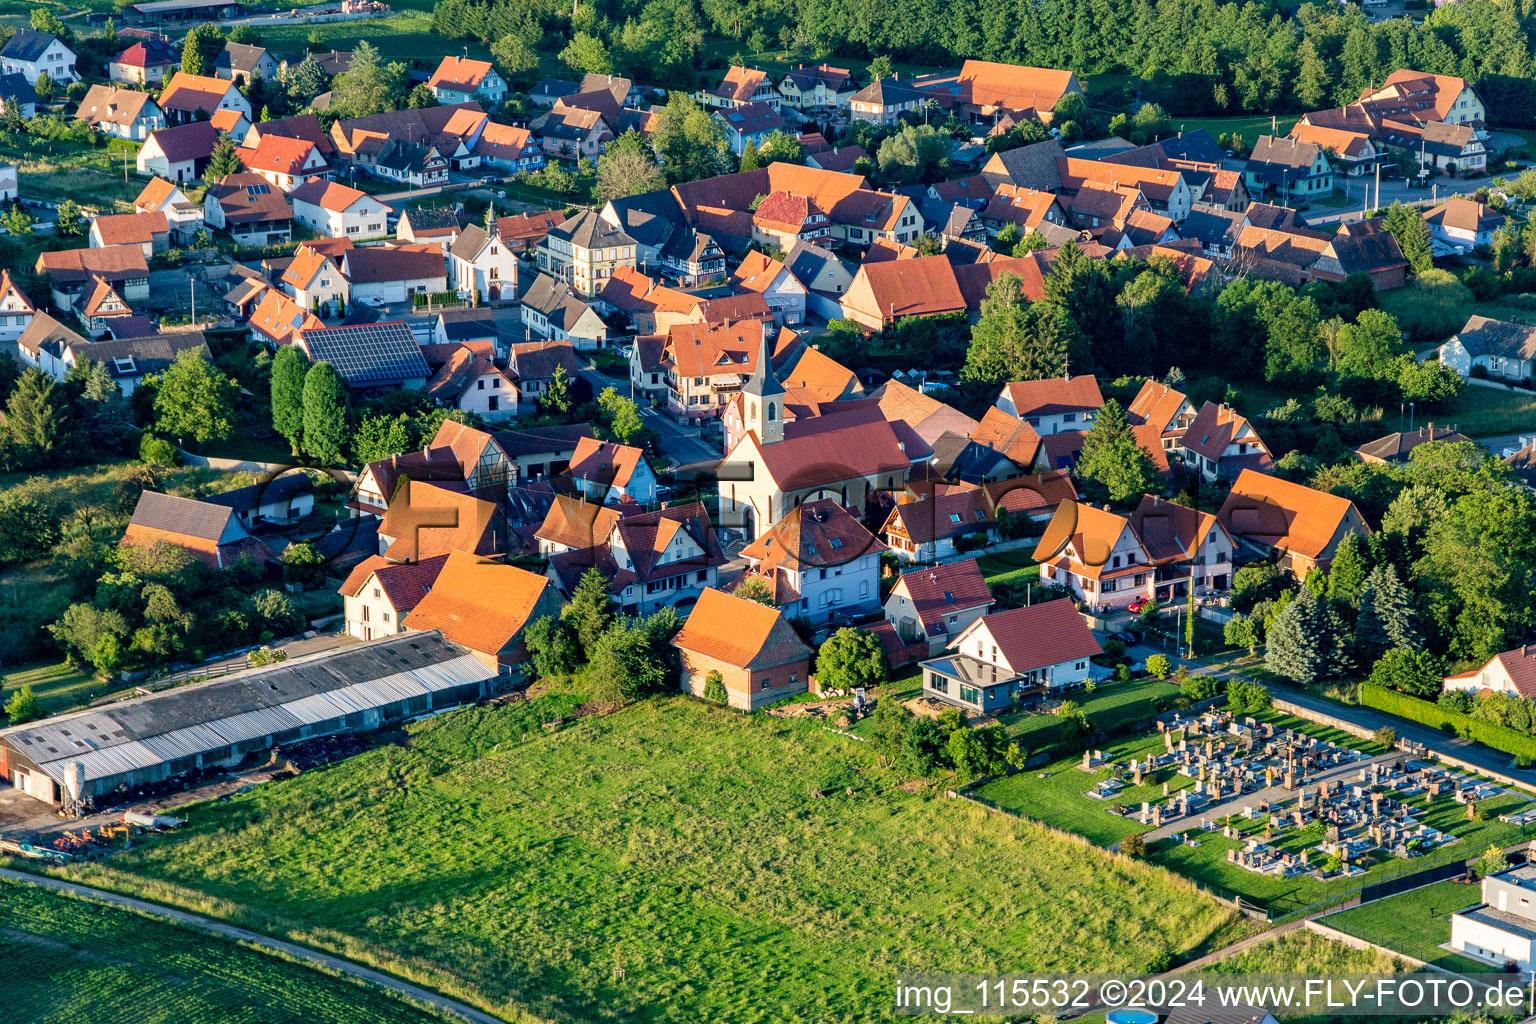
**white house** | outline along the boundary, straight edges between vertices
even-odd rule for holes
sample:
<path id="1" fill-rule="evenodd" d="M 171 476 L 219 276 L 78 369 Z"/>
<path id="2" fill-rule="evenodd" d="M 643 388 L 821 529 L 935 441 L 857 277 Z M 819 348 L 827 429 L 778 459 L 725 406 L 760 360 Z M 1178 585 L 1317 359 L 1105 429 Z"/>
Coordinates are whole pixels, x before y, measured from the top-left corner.
<path id="1" fill-rule="evenodd" d="M 217 129 L 207 122 L 195 121 L 155 131 L 145 140 L 136 157 L 136 165 L 140 175 L 160 177 L 173 182 L 187 182 L 199 177 L 206 166 L 218 138 Z"/>
<path id="2" fill-rule="evenodd" d="M 518 415 L 520 397 L 516 379 L 509 370 L 498 365 L 493 354 L 480 348 L 458 345 L 425 386 L 424 393 L 440 406 L 474 414 L 491 422 L 512 418 Z"/>
<path id="3" fill-rule="evenodd" d="M 1247 419 L 1228 406 L 1206 402 L 1177 441 L 1177 448 L 1182 451 L 1186 463 L 1197 467 L 1206 482 L 1215 482 L 1218 478 L 1234 479 L 1245 467 L 1267 473 L 1272 463 L 1267 447 Z"/>
<path id="4" fill-rule="evenodd" d="M 193 201 L 175 184 L 158 177 L 152 179 L 144 188 L 134 202 L 134 210 L 143 213 L 160 213 L 165 216 L 171 232 L 183 243 L 187 243 L 204 227 L 206 215 L 203 203 Z"/>
<path id="5" fill-rule="evenodd" d="M 389 561 L 380 555 L 369 556 L 357 565 L 338 589 L 343 597 L 348 634 L 365 641 L 406 631 L 403 619 L 427 594 L 448 558 L 445 554 L 402 563 Z"/>
<path id="6" fill-rule="evenodd" d="M 801 504 L 740 552 L 750 566 L 742 579 L 759 578 L 772 587 L 776 604 L 788 617 L 804 617 L 817 624 L 836 616 L 861 617 L 879 608 L 880 554 L 886 547 L 835 500 L 825 499 Z"/>
<path id="7" fill-rule="evenodd" d="M 483 302 L 513 301 L 517 299 L 518 271 L 518 257 L 501 239 L 492 217 L 490 230 L 475 224 L 466 226 L 448 249 L 449 283 L 463 297 L 476 296 Z"/>
<path id="8" fill-rule="evenodd" d="M 1495 234 L 1506 222 L 1506 216 L 1472 199 L 1455 197 L 1427 211 L 1423 215 L 1433 238 L 1449 246 L 1465 250 L 1492 243 Z"/>
<path id="9" fill-rule="evenodd" d="M 0 50 L 0 74 L 22 74 L 30 85 L 35 86 L 39 75 L 46 73 L 49 79 L 57 85 L 62 86 L 79 79 L 75 69 L 77 54 L 57 36 L 27 28 L 16 31 Z"/>
<path id="10" fill-rule="evenodd" d="M 14 202 L 19 196 L 18 180 L 18 166 L 13 163 L 0 163 L 0 201 L 7 202 Z"/>
<path id="11" fill-rule="evenodd" d="M 232 81 L 178 71 L 173 75 L 159 99 L 160 106 L 171 123 L 183 123 L 208 119 L 221 110 L 237 111 L 249 121 L 254 120 L 250 103 Z"/>
<path id="12" fill-rule="evenodd" d="M 35 307 L 14 283 L 8 270 L 0 269 L 0 342 L 10 348 L 31 324 L 36 311 Z"/>
<path id="13" fill-rule="evenodd" d="M 913 569 L 901 575 L 883 606 L 885 619 L 893 625 L 899 636 L 909 642 L 927 640 L 930 655 L 934 655 L 951 645 L 968 627 L 986 614 L 995 602 L 976 560 L 971 558 L 932 567 Z"/>
<path id="14" fill-rule="evenodd" d="M 439 293 L 447 290 L 445 263 L 440 246 L 428 243 L 358 248 L 347 250 L 342 257 L 342 270 L 348 279 L 352 304 L 363 303 L 371 305 L 392 305 L 410 302 L 413 295 Z"/>
<path id="15" fill-rule="evenodd" d="M 584 437 L 577 445 L 566 472 L 578 490 L 591 500 L 613 505 L 628 501 L 646 505 L 656 502 L 657 478 L 642 449 Z"/>
<path id="16" fill-rule="evenodd" d="M 1451 915 L 1450 948 L 1467 957 L 1502 968 L 1511 961 L 1521 973 L 1531 971 L 1536 964 L 1536 865 L 1523 864 L 1484 878 L 1481 884 L 1481 902 Z"/>
<path id="17" fill-rule="evenodd" d="M 994 405 L 1000 410 L 1025 421 L 1041 435 L 1090 429 L 1095 414 L 1104 403 L 1095 377 L 1090 375 L 1068 376 L 1063 377 L 1005 383 Z"/>
<path id="18" fill-rule="evenodd" d="M 342 304 L 350 301 L 350 283 L 333 257 L 309 245 L 302 243 L 296 248 L 293 258 L 280 279 L 280 285 L 294 300 L 296 305 L 305 310 L 319 309 L 323 314 L 332 315 L 339 311 Z"/>
<path id="19" fill-rule="evenodd" d="M 523 322 L 534 337 L 571 343 L 574 348 L 587 350 L 605 347 L 609 328 L 596 311 L 567 284 L 546 274 L 537 274 L 520 299 Z"/>
<path id="20" fill-rule="evenodd" d="M 1523 381 L 1531 378 L 1536 357 L 1536 327 L 1473 315 L 1460 331 L 1439 347 L 1438 360 L 1465 378 L 1476 375 L 1511 381 Z M 1473 372 L 1479 367 L 1483 370 L 1481 374 Z"/>
<path id="21" fill-rule="evenodd" d="M 1496 655 L 1479 669 L 1444 679 L 1444 689 L 1449 690 L 1462 690 L 1474 693 L 1487 689 L 1525 699 L 1536 696 L 1536 646 L 1525 645 Z"/>
<path id="22" fill-rule="evenodd" d="M 301 184 L 330 173 L 330 169 L 318 146 L 309 141 L 268 134 L 262 136 L 254 147 L 239 147 L 236 151 L 246 171 L 260 175 L 272 185 L 289 193 Z"/>
<path id="23" fill-rule="evenodd" d="M 807 306 L 807 289 L 783 263 L 760 252 L 749 251 L 730 277 L 730 285 L 738 291 L 760 293 L 773 314 L 775 321 L 782 325 L 798 324 L 804 322 Z"/>
<path id="24" fill-rule="evenodd" d="M 492 108 L 499 106 L 506 97 L 507 87 L 506 82 L 489 62 L 454 56 L 445 56 L 427 83 L 439 103 L 444 105 L 478 101 Z"/>
<path id="25" fill-rule="evenodd" d="M 166 127 L 166 118 L 155 100 L 146 92 L 99 84 L 91 87 L 77 108 L 75 118 L 86 122 L 105 134 L 132 141 L 143 141 L 150 133 Z"/>
<path id="26" fill-rule="evenodd" d="M 957 706 L 971 713 L 990 714 L 1008 707 L 1017 701 L 1032 699 L 1084 683 L 1090 675 L 1090 659 L 1103 650 L 1071 600 L 1060 599 L 982 616 L 960 633 L 946 655 L 923 662 L 923 694 Z"/>
<path id="27" fill-rule="evenodd" d="M 292 204 L 294 219 L 311 230 L 325 237 L 359 240 L 384 237 L 389 234 L 388 217 L 393 208 L 363 192 L 349 186 L 319 178 L 311 178 L 290 191 L 289 199 Z"/>

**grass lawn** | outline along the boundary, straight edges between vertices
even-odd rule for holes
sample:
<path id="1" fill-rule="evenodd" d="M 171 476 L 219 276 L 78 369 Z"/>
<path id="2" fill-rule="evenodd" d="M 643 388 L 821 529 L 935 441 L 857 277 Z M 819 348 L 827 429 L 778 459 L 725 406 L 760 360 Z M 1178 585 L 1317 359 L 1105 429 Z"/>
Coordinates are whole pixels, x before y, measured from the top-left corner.
<path id="1" fill-rule="evenodd" d="M 361 40 L 367 40 L 378 48 L 384 61 L 423 62 L 423 66 L 435 65 L 441 53 L 450 50 L 456 55 L 463 55 L 465 46 L 471 59 L 491 60 L 488 45 L 472 40 L 446 40 L 432 33 L 430 10 L 408 9 L 386 18 L 294 25 L 259 26 L 263 46 L 284 53 L 302 53 L 312 32 L 318 33 L 326 47 L 342 51 L 353 51 Z"/>
<path id="2" fill-rule="evenodd" d="M 1178 697 L 1179 687 L 1171 682 L 1144 679 L 1126 682 L 1110 681 L 1098 684 L 1093 693 L 1075 691 L 1069 698 L 1078 704 L 1098 730 L 1112 732 L 1121 726 L 1156 715 L 1151 702 L 1158 697 Z M 1049 745 L 1056 740 L 1058 720 L 1054 714 L 1034 712 L 1010 712 L 999 716 L 1010 734 L 1020 740 L 1027 750 L 1036 750 Z"/>
<path id="3" fill-rule="evenodd" d="M 1458 399 L 1442 407 L 1433 414 L 1437 423 L 1443 422 L 1456 425 L 1458 430 L 1470 437 L 1491 436 L 1522 432 L 1536 428 L 1536 392 L 1508 391 L 1469 385 Z"/>
<path id="4" fill-rule="evenodd" d="M 82 673 L 63 661 L 42 661 L 23 666 L 0 674 L 0 705 L 9 699 L 12 693 L 24 686 L 31 686 L 48 714 L 56 714 L 88 703 L 92 700 L 122 690 L 122 684 L 105 683 L 88 673 Z"/>
<path id="5" fill-rule="evenodd" d="M 978 566 L 990 587 L 1001 584 L 1024 583 L 1038 584 L 1039 579 L 1038 564 L 1023 550 L 982 555 L 977 558 Z"/>
<path id="6" fill-rule="evenodd" d="M 138 177 L 134 163 L 138 145 L 121 140 L 113 140 L 97 146 L 63 140 L 0 140 L 0 161 L 17 163 L 19 189 L 26 198 L 61 202 L 72 198 L 88 212 L 112 212 L 120 208 L 127 208 L 143 189 L 146 179 Z"/>
<path id="7" fill-rule="evenodd" d="M 554 1021 L 885 1021 L 892 974 L 918 964 L 933 970 L 1125 970 L 1165 950 L 1179 960 L 1220 947 L 1250 931 L 1252 925 L 1153 867 L 1106 855 L 963 801 L 898 789 L 860 744 L 769 716 L 747 716 L 677 696 L 657 697 L 605 717 L 584 717 L 555 730 L 541 726 L 572 714 L 582 697 L 555 691 L 528 703 L 456 711 L 414 724 L 402 745 L 387 745 L 324 769 L 190 809 L 187 829 L 68 872 L 85 881 L 190 907 L 383 966 L 510 1016 L 526 1013 Z"/>
<path id="8" fill-rule="evenodd" d="M 1397 973 L 1404 967 L 1401 961 L 1372 950 L 1358 950 L 1303 928 L 1286 932 L 1223 958 L 1210 966 L 1209 970 L 1224 973 L 1309 973 L 1314 974 L 1337 973 Z"/>
<path id="9" fill-rule="evenodd" d="M 1242 136 L 1245 148 L 1250 148 L 1260 136 L 1274 134 L 1284 137 L 1299 120 L 1299 116 L 1292 115 L 1278 117 L 1278 129 L 1273 126 L 1270 116 L 1240 116 L 1202 118 L 1198 117 L 1172 117 L 1175 129 L 1190 132 L 1204 128 L 1214 139 L 1223 134 L 1236 134 Z"/>
<path id="10" fill-rule="evenodd" d="M 89 1021 L 95 1024 L 178 1024 L 189 1021 L 257 1022 L 302 1021 L 318 1024 L 420 1024 L 451 1019 L 381 990 L 283 957 L 122 909 L 13 882 L 0 881 L 0 954 L 7 966 L 6 1007 L 9 1018 L 43 1024 Z"/>
<path id="11" fill-rule="evenodd" d="M 1490 966 L 1439 948 L 1450 936 L 1450 914 L 1481 902 L 1479 887 L 1450 881 L 1443 881 L 1327 916 L 1320 922 L 1339 930 L 1436 965 L 1457 971 L 1484 972 L 1491 970 Z"/>

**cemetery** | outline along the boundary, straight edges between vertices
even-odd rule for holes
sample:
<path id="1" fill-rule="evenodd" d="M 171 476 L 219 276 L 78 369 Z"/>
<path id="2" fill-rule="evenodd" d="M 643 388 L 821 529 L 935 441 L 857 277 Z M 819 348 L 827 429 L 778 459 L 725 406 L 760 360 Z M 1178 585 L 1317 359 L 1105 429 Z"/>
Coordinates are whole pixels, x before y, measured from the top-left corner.
<path id="1" fill-rule="evenodd" d="M 1343 894 L 1363 884 L 1455 860 L 1474 858 L 1490 843 L 1516 841 L 1526 828 L 1536 828 L 1536 805 L 1529 796 L 1452 769 L 1278 713 L 1236 717 L 1227 711 L 1172 715 L 1158 722 L 1157 731 L 987 784 L 978 793 L 1001 806 L 1112 847 L 1132 835 L 1141 835 L 1147 858 L 1217 890 L 1283 915 Z"/>

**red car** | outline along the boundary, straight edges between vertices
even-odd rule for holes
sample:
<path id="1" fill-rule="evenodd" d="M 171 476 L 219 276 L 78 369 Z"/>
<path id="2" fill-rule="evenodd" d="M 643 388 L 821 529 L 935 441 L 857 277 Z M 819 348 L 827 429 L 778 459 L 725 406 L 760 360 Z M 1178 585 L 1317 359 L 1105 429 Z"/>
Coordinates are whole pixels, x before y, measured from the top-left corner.
<path id="1" fill-rule="evenodd" d="M 1146 606 L 1146 601 L 1143 599 L 1137 599 L 1128 606 L 1128 611 L 1134 614 L 1140 614 Z"/>

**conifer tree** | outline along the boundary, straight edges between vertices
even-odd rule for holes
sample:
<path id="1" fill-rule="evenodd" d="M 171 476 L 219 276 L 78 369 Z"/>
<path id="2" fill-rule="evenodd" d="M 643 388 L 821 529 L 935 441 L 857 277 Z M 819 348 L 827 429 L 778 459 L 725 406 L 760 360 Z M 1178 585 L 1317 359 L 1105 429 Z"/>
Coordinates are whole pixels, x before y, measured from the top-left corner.
<path id="1" fill-rule="evenodd" d="M 1389 564 L 1372 569 L 1360 593 L 1358 607 L 1359 611 L 1354 637 L 1363 660 L 1374 660 L 1387 650 L 1416 647 L 1422 642 L 1410 593 L 1398 577 L 1395 567 Z"/>

